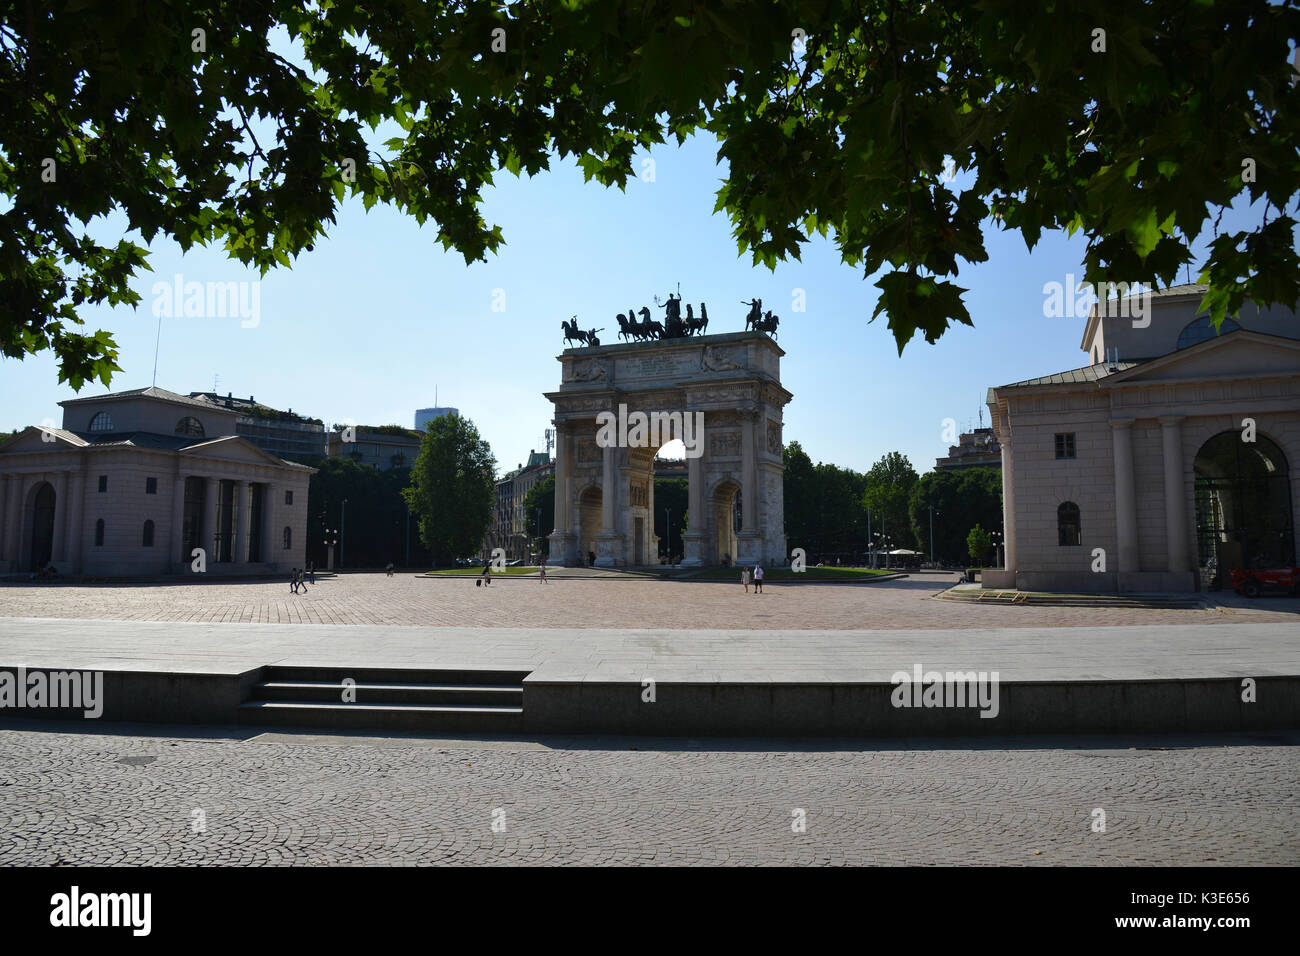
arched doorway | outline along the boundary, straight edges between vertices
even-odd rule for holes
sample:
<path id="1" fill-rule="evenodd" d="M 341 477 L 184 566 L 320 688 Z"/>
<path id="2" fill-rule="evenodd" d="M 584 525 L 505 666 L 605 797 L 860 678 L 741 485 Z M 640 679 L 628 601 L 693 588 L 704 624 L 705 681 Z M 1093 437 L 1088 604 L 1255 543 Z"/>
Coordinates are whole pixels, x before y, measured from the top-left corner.
<path id="1" fill-rule="evenodd" d="M 1244 441 L 1240 432 L 1227 431 L 1210 438 L 1201 448 L 1194 461 L 1196 526 L 1199 566 L 1205 588 L 1228 586 L 1227 569 L 1290 566 L 1295 565 L 1295 546 L 1289 470 L 1285 455 L 1276 443 L 1261 434 L 1252 442 Z"/>
<path id="2" fill-rule="evenodd" d="M 734 479 L 726 479 L 715 486 L 710 502 L 711 519 L 713 528 L 714 560 L 719 563 L 736 564 L 738 550 L 738 534 L 743 528 L 742 502 L 740 485 Z"/>
<path id="3" fill-rule="evenodd" d="M 52 559 L 56 497 L 54 488 L 47 482 L 42 482 L 34 492 L 31 528 L 30 571 L 37 571 L 45 567 Z"/>
<path id="4" fill-rule="evenodd" d="M 602 532 L 602 516 L 603 496 L 600 486 L 592 485 L 583 490 L 579 497 L 579 532 L 578 536 L 579 548 L 579 556 L 582 566 L 590 563 L 589 557 L 590 553 L 598 553 L 597 536 Z"/>

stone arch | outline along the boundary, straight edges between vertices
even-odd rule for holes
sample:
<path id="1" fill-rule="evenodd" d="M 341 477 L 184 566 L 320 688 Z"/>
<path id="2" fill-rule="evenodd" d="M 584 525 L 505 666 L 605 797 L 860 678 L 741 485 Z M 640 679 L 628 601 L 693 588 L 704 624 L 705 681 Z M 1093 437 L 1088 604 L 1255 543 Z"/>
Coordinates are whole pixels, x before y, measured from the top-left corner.
<path id="1" fill-rule="evenodd" d="M 57 497 L 54 486 L 47 481 L 42 481 L 34 485 L 28 496 L 28 526 L 31 532 L 28 543 L 29 571 L 39 571 L 52 561 Z"/>
<path id="2" fill-rule="evenodd" d="M 1253 442 L 1244 442 L 1240 430 L 1230 429 L 1211 436 L 1200 445 L 1193 462 L 1198 564 L 1202 569 L 1217 569 L 1219 586 L 1226 584 L 1226 571 L 1232 568 L 1294 566 L 1296 558 L 1290 480 L 1290 465 L 1280 442 L 1260 431 Z M 1202 573 L 1203 580 L 1214 575 Z"/>

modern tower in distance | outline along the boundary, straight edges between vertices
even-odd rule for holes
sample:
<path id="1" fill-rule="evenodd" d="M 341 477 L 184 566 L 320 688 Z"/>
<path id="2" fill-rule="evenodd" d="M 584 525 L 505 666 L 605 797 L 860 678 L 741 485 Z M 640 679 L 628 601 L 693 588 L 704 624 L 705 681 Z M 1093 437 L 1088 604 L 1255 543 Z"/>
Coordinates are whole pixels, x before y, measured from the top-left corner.
<path id="1" fill-rule="evenodd" d="M 449 414 L 459 416 L 459 409 L 451 407 L 433 407 L 429 408 L 417 409 L 415 413 L 414 424 L 415 429 L 424 430 L 427 423 L 444 415 Z"/>

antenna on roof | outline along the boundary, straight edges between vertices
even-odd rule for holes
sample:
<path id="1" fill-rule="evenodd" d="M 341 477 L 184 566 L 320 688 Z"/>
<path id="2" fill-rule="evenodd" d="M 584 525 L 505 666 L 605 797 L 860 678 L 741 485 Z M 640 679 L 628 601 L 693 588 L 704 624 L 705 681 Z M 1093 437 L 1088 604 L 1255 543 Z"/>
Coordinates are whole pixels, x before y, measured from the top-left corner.
<path id="1" fill-rule="evenodd" d="M 156 337 L 155 358 L 153 370 L 153 375 L 152 386 L 156 388 L 156 379 L 161 330 L 162 316 L 160 309 Z"/>
<path id="2" fill-rule="evenodd" d="M 219 381 L 219 373 L 214 373 L 213 389 L 212 390 L 216 395 Z"/>

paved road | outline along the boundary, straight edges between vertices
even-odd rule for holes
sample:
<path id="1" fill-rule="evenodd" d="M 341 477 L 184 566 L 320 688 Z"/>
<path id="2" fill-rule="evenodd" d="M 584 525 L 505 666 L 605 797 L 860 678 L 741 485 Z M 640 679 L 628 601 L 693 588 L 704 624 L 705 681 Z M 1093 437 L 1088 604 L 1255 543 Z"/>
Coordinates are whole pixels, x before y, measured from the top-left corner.
<path id="1" fill-rule="evenodd" d="M 192 622 L 555 628 L 592 627 L 691 629 L 899 629 L 1021 627 L 1089 627 L 1146 624 L 1193 624 L 1255 622 L 1300 622 L 1300 599 L 1270 598 L 1252 602 L 1224 597 L 1231 606 L 1210 610 L 1167 610 L 988 606 L 933 599 L 953 582 L 927 577 L 864 585 L 816 584 L 769 584 L 764 595 L 747 594 L 739 584 L 709 582 L 666 582 L 653 579 L 558 579 L 544 585 L 535 578 L 498 577 L 488 588 L 475 587 L 471 578 L 427 578 L 411 575 L 351 574 L 323 580 L 300 595 L 290 594 L 287 583 L 209 581 L 160 585 L 0 585 L 0 616 Z"/>
<path id="2" fill-rule="evenodd" d="M 138 736 L 142 729 L 118 726 L 90 735 L 0 728 L 0 864 L 615 864 L 1300 864 L 1300 734 L 1219 738 L 1093 739 L 995 743 L 976 749 L 888 746 L 867 750 L 802 750 L 788 742 L 701 745 L 628 739 L 522 742 L 264 736 L 251 739 Z M 1092 832 L 1094 808 L 1106 811 L 1106 832 Z M 803 809 L 806 832 L 793 832 L 794 810 Z"/>

